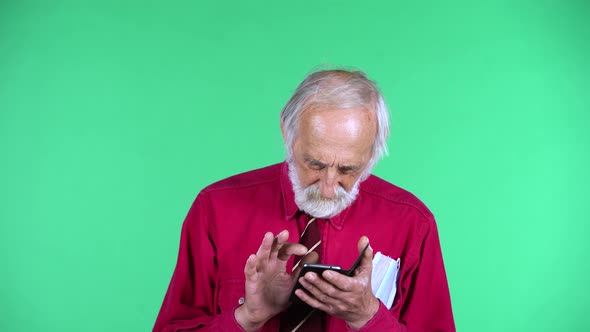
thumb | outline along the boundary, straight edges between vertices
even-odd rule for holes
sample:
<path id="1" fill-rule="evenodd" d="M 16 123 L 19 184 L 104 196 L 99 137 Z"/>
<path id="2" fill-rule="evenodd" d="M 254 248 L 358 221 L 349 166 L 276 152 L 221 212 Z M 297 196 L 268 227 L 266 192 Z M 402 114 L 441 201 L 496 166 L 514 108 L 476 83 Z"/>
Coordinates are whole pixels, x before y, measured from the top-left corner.
<path id="1" fill-rule="evenodd" d="M 355 272 L 355 275 L 362 274 L 366 274 L 370 276 L 372 272 L 372 267 L 373 249 L 370 244 L 369 244 L 369 240 L 367 236 L 362 236 L 359 240 L 357 246 L 359 253 L 360 254 L 367 245 L 368 243 L 369 245 L 367 248 L 364 252 L 363 256 L 359 265 Z"/>

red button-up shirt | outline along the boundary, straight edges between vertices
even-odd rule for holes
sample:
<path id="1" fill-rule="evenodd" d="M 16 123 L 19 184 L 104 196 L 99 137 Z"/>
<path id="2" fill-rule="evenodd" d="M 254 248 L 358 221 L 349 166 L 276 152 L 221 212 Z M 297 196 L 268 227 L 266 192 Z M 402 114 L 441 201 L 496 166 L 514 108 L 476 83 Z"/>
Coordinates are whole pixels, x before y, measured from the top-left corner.
<path id="1" fill-rule="evenodd" d="M 295 219 L 298 208 L 295 203 L 291 182 L 288 177 L 286 163 L 281 163 L 228 178 L 211 185 L 201 191 L 194 202 L 183 224 L 177 264 L 153 331 L 243 331 L 234 318 L 234 311 L 245 294 L 244 266 L 249 255 L 256 252 L 266 231 L 276 234 L 284 229 L 290 230 L 289 242 L 298 242 L 300 231 Z M 395 259 L 401 258 L 397 292 L 390 311 L 382 304 L 374 317 L 360 331 L 455 331 L 450 299 L 436 225 L 433 216 L 423 203 L 410 193 L 375 176 L 371 176 L 360 184 L 359 195 L 354 203 L 338 215 L 328 220 L 318 220 L 321 232 L 323 262 L 348 268 L 358 255 L 357 242 L 362 235 L 368 236 L 373 249 Z M 326 316 L 326 331 L 347 331 L 351 330 L 342 319 Z M 261 331 L 278 331 L 280 316 L 266 322 Z"/>

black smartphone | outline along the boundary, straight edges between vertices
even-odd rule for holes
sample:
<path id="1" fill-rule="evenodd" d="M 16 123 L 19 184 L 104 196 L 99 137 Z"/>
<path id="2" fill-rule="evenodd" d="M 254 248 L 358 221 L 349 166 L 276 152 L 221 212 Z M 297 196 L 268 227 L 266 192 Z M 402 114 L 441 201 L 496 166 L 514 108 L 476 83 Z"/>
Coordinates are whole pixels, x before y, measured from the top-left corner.
<path id="1" fill-rule="evenodd" d="M 363 249 L 349 270 L 343 270 L 340 266 L 321 264 L 304 264 L 298 276 L 297 280 L 302 277 L 308 272 L 315 272 L 320 278 L 324 271 L 329 270 L 337 272 L 350 277 L 359 265 L 366 250 L 370 246 L 367 244 Z M 300 288 L 303 288 L 299 281 L 297 281 L 292 291 L 290 298 L 291 302 L 302 302 L 296 294 L 295 296 L 295 291 Z"/>

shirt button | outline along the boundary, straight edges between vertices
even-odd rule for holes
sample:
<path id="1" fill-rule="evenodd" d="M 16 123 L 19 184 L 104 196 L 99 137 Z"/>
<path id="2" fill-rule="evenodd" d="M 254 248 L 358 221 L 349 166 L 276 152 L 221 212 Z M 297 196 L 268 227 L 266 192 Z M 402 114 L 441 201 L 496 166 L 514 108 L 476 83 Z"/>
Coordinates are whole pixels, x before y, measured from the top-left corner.
<path id="1" fill-rule="evenodd" d="M 244 297 L 240 297 L 238 301 L 239 305 L 240 305 L 244 304 L 245 300 L 245 299 Z"/>

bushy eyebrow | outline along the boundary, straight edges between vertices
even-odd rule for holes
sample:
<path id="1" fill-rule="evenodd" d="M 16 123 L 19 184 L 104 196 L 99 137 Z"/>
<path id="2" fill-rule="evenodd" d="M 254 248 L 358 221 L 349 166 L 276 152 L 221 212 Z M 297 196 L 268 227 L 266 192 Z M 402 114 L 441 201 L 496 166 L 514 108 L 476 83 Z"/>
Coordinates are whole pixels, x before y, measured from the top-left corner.
<path id="1" fill-rule="evenodd" d="M 341 173 L 354 172 L 360 171 L 362 167 L 359 165 L 347 165 L 343 166 L 338 166 L 338 169 Z M 328 165 L 316 159 L 315 159 L 308 157 L 304 157 L 304 161 L 312 166 L 314 166 L 319 168 L 323 168 L 328 167 Z"/>
<path id="2" fill-rule="evenodd" d="M 316 159 L 315 159 L 308 157 L 304 157 L 304 161 L 312 166 L 314 166 L 323 168 L 328 166 L 328 165 Z"/>
<path id="3" fill-rule="evenodd" d="M 338 167 L 339 171 L 343 173 L 350 172 L 355 172 L 360 170 L 361 168 L 360 164 L 355 166 L 340 166 Z"/>

